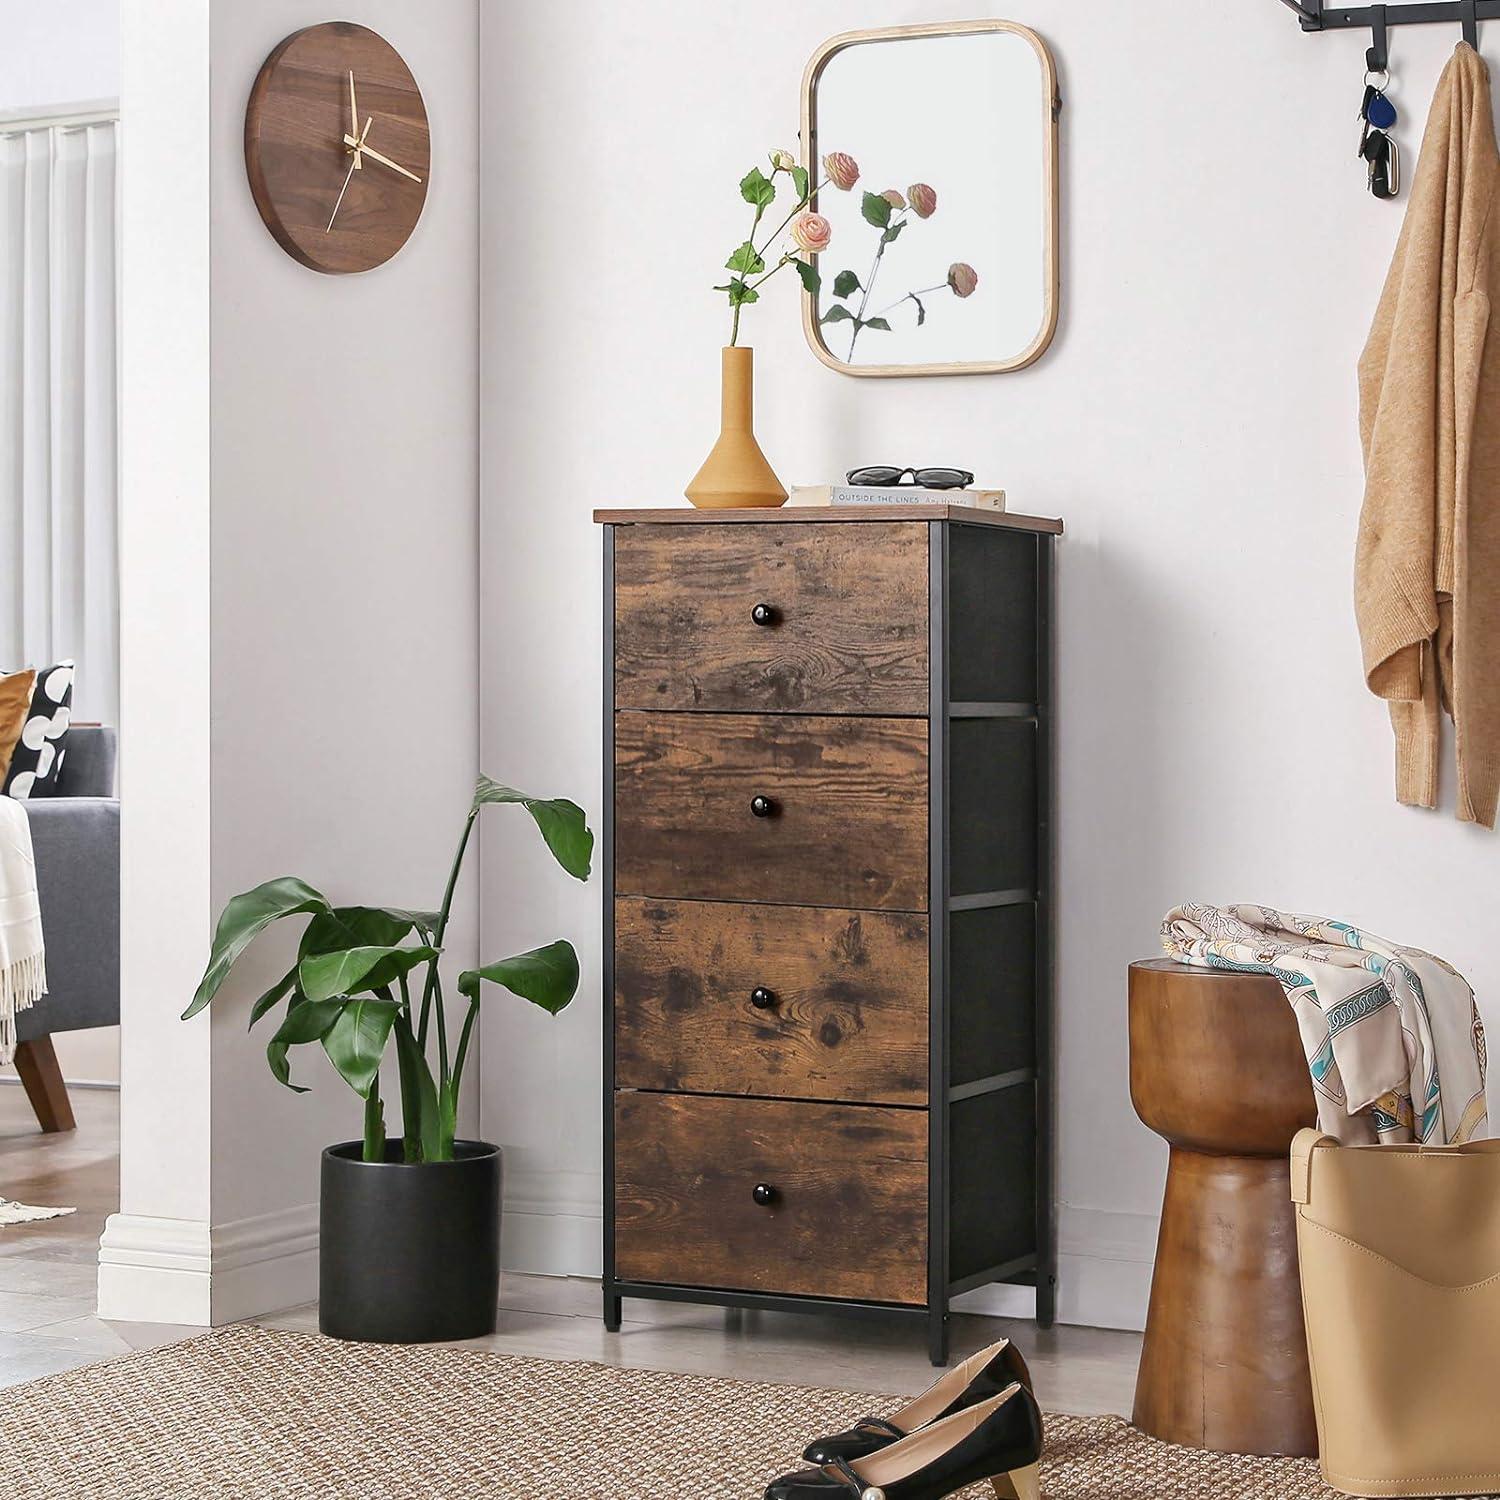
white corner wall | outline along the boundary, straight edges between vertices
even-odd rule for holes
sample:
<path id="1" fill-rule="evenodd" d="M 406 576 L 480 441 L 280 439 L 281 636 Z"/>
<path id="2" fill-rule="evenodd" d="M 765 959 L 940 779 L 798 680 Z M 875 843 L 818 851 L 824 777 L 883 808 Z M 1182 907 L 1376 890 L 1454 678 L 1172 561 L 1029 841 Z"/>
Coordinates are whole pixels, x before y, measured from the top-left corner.
<path id="1" fill-rule="evenodd" d="M 120 14 L 123 0 L 0 0 L 0 111 L 36 110 L 116 98 L 120 89 Z"/>
<path id="2" fill-rule="evenodd" d="M 477 747 L 477 0 L 353 0 L 340 14 L 378 30 L 404 55 L 425 94 L 436 162 L 422 219 L 402 252 L 361 276 L 322 277 L 285 256 L 262 225 L 245 180 L 243 107 L 262 60 L 287 33 L 327 17 L 304 0 L 125 0 L 124 608 L 125 954 L 122 1205 L 101 1246 L 101 1311 L 112 1317 L 213 1323 L 306 1300 L 316 1293 L 316 1206 L 320 1148 L 359 1133 L 359 1104 L 315 1048 L 293 1052 L 294 1076 L 314 1091 L 293 1097 L 273 1081 L 264 1062 L 265 1033 L 245 1034 L 248 1001 L 286 968 L 295 933 L 286 931 L 254 948 L 206 1017 L 178 1023 L 206 959 L 214 918 L 230 895 L 278 874 L 300 874 L 337 901 L 435 906 L 472 793 Z M 476 926 L 473 878 L 449 932 L 453 970 L 471 964 Z"/>
<path id="3" fill-rule="evenodd" d="M 1125 965 L 1155 951 L 1161 914 L 1179 899 L 1256 900 L 1343 917 L 1444 954 L 1469 974 L 1492 1025 L 1499 1024 L 1500 960 L 1488 944 L 1500 851 L 1490 834 L 1393 804 L 1386 712 L 1363 691 L 1349 584 L 1361 487 L 1354 371 L 1402 215 L 1365 194 L 1352 123 L 1367 36 L 1305 36 L 1275 1 L 1177 7 L 1033 1 L 969 9 L 1034 24 L 1056 50 L 1063 94 L 1064 302 L 1059 338 L 1038 366 L 1016 375 L 942 380 L 857 381 L 822 369 L 804 344 L 787 284 L 745 313 L 758 367 L 757 431 L 784 482 L 825 482 L 857 462 L 960 462 L 1009 491 L 1014 507 L 1067 518 L 1060 554 L 1060 1217 L 1064 1319 L 1133 1327 L 1142 1322 L 1166 1153 L 1133 1117 L 1126 1084 Z M 748 10 L 671 0 L 620 7 L 572 2 L 486 9 L 482 17 L 481 760 L 491 774 L 600 807 L 600 548 L 594 506 L 674 504 L 714 438 L 725 311 L 710 287 L 745 226 L 734 183 L 770 146 L 795 145 L 800 69 L 817 42 L 842 29 L 951 18 L 940 0 L 773 0 Z M 581 999 L 557 1020 L 499 1002 L 485 1011 L 481 1129 L 507 1148 L 506 1262 L 551 1272 L 598 1272 L 601 1163 L 599 884 L 579 890 L 541 868 L 522 833 L 494 822 L 484 830 L 483 949 L 497 954 L 566 933 L 584 960 Z M 1427 101 L 1458 32 L 1435 26 L 1392 33 L 1402 146 L 1413 165 Z M 982 1305 L 1013 1306 L 1013 1294 L 987 1292 Z"/>

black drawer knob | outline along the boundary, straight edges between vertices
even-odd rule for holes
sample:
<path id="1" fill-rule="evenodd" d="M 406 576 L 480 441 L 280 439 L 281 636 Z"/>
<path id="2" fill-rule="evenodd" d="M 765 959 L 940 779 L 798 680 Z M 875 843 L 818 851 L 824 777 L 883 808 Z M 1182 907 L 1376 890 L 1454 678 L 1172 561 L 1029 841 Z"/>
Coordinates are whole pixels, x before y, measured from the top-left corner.
<path id="1" fill-rule="evenodd" d="M 751 993 L 751 1004 L 758 1009 L 765 1010 L 773 1008 L 776 1003 L 776 995 L 764 986 L 757 986 Z"/>
<path id="2" fill-rule="evenodd" d="M 751 612 L 753 623 L 763 627 L 770 627 L 777 623 L 778 612 L 771 604 L 764 602 L 757 602 Z"/>
<path id="3" fill-rule="evenodd" d="M 766 1183 L 757 1183 L 753 1189 L 752 1196 L 755 1203 L 760 1206 L 769 1206 L 776 1200 L 777 1193 L 774 1187 Z"/>
<path id="4" fill-rule="evenodd" d="M 771 817 L 776 811 L 776 803 L 770 798 L 763 795 L 757 795 L 752 798 L 750 805 L 751 812 L 755 817 L 763 819 Z"/>

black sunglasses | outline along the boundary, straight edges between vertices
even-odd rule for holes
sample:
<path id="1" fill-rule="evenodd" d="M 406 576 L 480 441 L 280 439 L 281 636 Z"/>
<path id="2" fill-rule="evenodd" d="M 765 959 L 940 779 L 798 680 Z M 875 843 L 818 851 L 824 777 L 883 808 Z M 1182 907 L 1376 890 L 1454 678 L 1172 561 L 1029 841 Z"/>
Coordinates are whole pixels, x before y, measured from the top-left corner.
<path id="1" fill-rule="evenodd" d="M 902 485 L 909 474 L 914 485 L 934 489 L 946 489 L 961 488 L 974 483 L 974 473 L 954 468 L 940 467 L 918 468 L 898 468 L 887 466 L 873 466 L 849 471 L 845 478 L 848 484 L 858 486 L 888 487 Z"/>

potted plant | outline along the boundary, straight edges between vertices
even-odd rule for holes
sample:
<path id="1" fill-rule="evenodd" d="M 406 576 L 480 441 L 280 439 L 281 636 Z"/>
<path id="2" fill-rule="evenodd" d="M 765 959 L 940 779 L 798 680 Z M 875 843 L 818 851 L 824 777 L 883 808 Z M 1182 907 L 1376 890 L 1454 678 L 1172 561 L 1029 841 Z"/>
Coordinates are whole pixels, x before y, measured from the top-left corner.
<path id="1" fill-rule="evenodd" d="M 293 967 L 252 1004 L 250 1027 L 284 1003 L 283 1017 L 266 1050 L 271 1072 L 285 1087 L 305 1093 L 290 1077 L 289 1048 L 318 1042 L 339 1074 L 364 1101 L 364 1139 L 332 1145 L 323 1152 L 320 1212 L 320 1329 L 331 1336 L 362 1341 L 413 1342 L 474 1337 L 494 1331 L 499 1277 L 501 1151 L 490 1143 L 455 1139 L 459 1091 L 484 984 L 497 984 L 554 1015 L 569 1004 L 578 988 L 579 966 L 573 946 L 562 940 L 460 974 L 456 987 L 469 1004 L 454 1046 L 450 1047 L 439 965 L 453 897 L 474 823 L 487 804 L 517 804 L 530 814 L 557 863 L 579 881 L 589 877 L 593 838 L 581 809 L 568 799 L 537 799 L 481 776 L 462 832 L 439 910 L 431 912 L 357 905 L 337 906 L 296 876 L 274 879 L 231 899 L 220 916 L 205 973 L 183 1020 L 206 1008 L 252 940 L 278 919 L 308 915 Z M 381 1060 L 393 1044 L 399 1078 L 401 1134 L 389 1135 L 379 1078 Z"/>

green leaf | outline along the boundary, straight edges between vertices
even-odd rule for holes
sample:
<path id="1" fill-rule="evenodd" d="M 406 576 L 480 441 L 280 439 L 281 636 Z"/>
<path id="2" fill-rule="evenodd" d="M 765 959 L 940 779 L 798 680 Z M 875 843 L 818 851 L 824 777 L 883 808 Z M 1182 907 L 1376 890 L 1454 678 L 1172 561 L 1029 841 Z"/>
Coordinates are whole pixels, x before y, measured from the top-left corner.
<path id="1" fill-rule="evenodd" d="M 299 979 L 303 993 L 311 1001 L 377 990 L 391 983 L 401 975 L 438 956 L 439 950 L 426 946 L 410 947 L 362 946 L 305 957 L 299 964 Z"/>
<path id="2" fill-rule="evenodd" d="M 852 320 L 854 315 L 846 308 L 841 306 L 834 306 L 820 319 L 820 323 L 824 325 L 846 320 Z"/>
<path id="3" fill-rule="evenodd" d="M 376 1077 L 399 1007 L 395 1002 L 376 998 L 359 998 L 345 1003 L 333 1025 L 321 1039 L 324 1049 L 335 1068 L 357 1094 L 366 1097 Z"/>
<path id="4" fill-rule="evenodd" d="M 915 294 L 910 294 L 913 301 L 916 305 L 917 309 L 917 326 L 920 327 L 925 323 L 926 315 L 925 306 Z"/>
<path id="5" fill-rule="evenodd" d="M 889 224 L 892 211 L 892 204 L 878 193 L 866 192 L 862 196 L 861 210 L 863 218 L 872 226 L 883 229 Z"/>
<path id="6" fill-rule="evenodd" d="M 794 165 L 789 170 L 799 202 L 808 198 L 809 175 L 807 170 L 799 165 Z"/>
<path id="7" fill-rule="evenodd" d="M 349 1002 L 345 996 L 312 1002 L 300 994 L 289 1008 L 287 1015 L 272 1041 L 290 1046 L 321 1041 Z"/>
<path id="8" fill-rule="evenodd" d="M 765 265 L 764 259 L 755 249 L 752 242 L 747 240 L 735 250 L 725 264 L 728 269 L 741 273 L 754 274 L 764 271 Z"/>
<path id="9" fill-rule="evenodd" d="M 742 198 L 760 210 L 764 210 L 775 198 L 775 186 L 757 166 L 752 168 L 739 183 Z"/>
<path id="10" fill-rule="evenodd" d="M 423 1159 L 433 1161 L 446 1159 L 437 1092 L 430 1069 L 417 1044 L 408 1020 L 399 1014 L 394 1024 L 403 1085 L 403 1128 L 406 1139 L 418 1138 Z M 415 1119 L 408 1116 L 408 1105 L 415 1102 Z M 447 1156 L 451 1157 L 451 1140 L 446 1147 Z"/>
<path id="11" fill-rule="evenodd" d="M 417 923 L 417 914 L 381 908 L 351 906 L 333 908 L 314 917 L 305 930 L 298 950 L 299 960 L 309 956 L 368 946 L 391 947 L 401 942 Z"/>
<path id="12" fill-rule="evenodd" d="M 295 964 L 280 980 L 257 999 L 252 1007 L 247 1030 L 251 1028 L 286 995 L 294 989 L 297 977 L 297 969 Z"/>
<path id="13" fill-rule="evenodd" d="M 579 979 L 579 966 L 576 954 L 570 943 L 559 941 L 459 975 L 458 991 L 472 999 L 477 998 L 483 981 L 497 983 L 554 1015 L 569 1004 L 576 992 Z"/>
<path id="14" fill-rule="evenodd" d="M 817 269 L 813 264 L 796 257 L 792 262 L 802 283 L 804 290 L 810 294 L 816 296 L 820 290 L 821 278 Z"/>
<path id="15" fill-rule="evenodd" d="M 267 1046 L 267 1060 L 273 1074 L 281 1084 L 296 1093 L 305 1093 L 309 1091 L 306 1087 L 295 1085 L 290 1082 L 288 1055 L 288 1044 L 273 1039 Z"/>
<path id="16" fill-rule="evenodd" d="M 543 800 L 534 798 L 481 775 L 476 789 L 474 807 L 495 803 L 517 803 L 525 807 L 535 821 L 547 845 L 562 868 L 580 881 L 589 877 L 594 837 L 588 826 L 582 809 L 568 799 Z M 746 300 L 757 300 L 753 290 Z"/>
<path id="17" fill-rule="evenodd" d="M 885 318 L 881 317 L 875 317 L 864 321 L 861 326 L 864 328 L 874 329 L 882 331 L 890 331 L 891 326 Z"/>
<path id="18" fill-rule="evenodd" d="M 854 292 L 861 289 L 861 284 L 857 274 L 847 269 L 838 273 L 834 280 L 832 288 L 834 295 L 841 298 L 847 298 Z"/>
<path id="19" fill-rule="evenodd" d="M 905 228 L 907 221 L 901 221 L 889 226 L 881 236 L 881 244 L 887 244 L 894 242 Z"/>
<path id="20" fill-rule="evenodd" d="M 252 940 L 274 921 L 293 914 L 328 910 L 328 903 L 320 893 L 296 877 L 281 877 L 233 897 L 225 907 L 217 925 L 208 965 L 192 1000 L 181 1019 L 187 1020 L 207 1006 L 219 990 L 234 964 Z"/>

